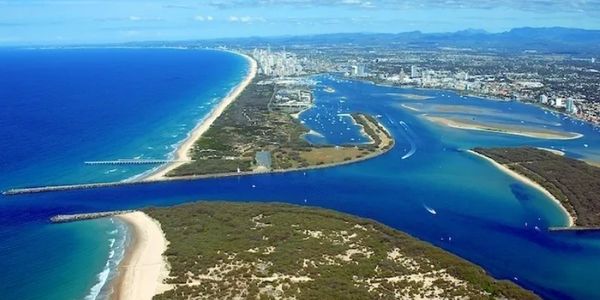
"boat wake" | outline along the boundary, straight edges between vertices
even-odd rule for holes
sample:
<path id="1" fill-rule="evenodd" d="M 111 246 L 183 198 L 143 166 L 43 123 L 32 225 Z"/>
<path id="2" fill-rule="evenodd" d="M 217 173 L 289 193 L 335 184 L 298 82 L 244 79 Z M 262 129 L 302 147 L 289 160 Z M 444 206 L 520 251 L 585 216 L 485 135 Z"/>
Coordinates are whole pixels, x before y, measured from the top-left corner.
<path id="1" fill-rule="evenodd" d="M 423 204 L 423 206 L 430 214 L 435 215 L 437 214 L 436 210 L 432 208 L 427 206 L 428 205 Z"/>
<path id="2" fill-rule="evenodd" d="M 402 160 L 409 158 L 416 153 L 417 148 L 415 143 L 414 140 L 414 135 L 408 126 L 404 121 L 399 121 L 398 123 L 400 124 L 406 133 L 406 136 L 408 141 L 410 145 L 410 149 L 406 154 L 401 157 Z"/>

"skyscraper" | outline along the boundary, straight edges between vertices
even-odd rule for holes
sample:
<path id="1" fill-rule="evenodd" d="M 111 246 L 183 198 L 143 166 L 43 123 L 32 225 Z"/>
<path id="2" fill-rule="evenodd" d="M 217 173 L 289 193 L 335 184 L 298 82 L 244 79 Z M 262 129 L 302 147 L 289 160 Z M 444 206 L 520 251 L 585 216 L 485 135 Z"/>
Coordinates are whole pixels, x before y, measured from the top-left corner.
<path id="1" fill-rule="evenodd" d="M 417 69 L 415 65 L 412 65 L 411 68 L 411 78 L 415 78 L 419 76 L 418 75 Z"/>
<path id="2" fill-rule="evenodd" d="M 566 112 L 570 114 L 574 114 L 577 113 L 577 109 L 572 98 L 568 98 L 567 100 L 566 107 Z"/>

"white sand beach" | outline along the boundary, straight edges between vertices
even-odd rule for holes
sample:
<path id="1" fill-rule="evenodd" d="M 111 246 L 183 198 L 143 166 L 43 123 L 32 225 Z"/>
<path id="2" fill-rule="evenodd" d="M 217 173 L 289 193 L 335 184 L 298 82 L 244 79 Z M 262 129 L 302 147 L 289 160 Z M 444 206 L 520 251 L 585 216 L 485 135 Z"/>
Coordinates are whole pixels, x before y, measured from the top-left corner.
<path id="1" fill-rule="evenodd" d="M 561 202 L 542 186 L 527 177 L 520 174 L 486 156 L 471 150 L 466 151 L 485 160 L 489 162 L 497 168 L 502 171 L 525 184 L 529 185 L 540 191 L 544 194 L 549 198 L 554 201 L 567 217 L 568 219 L 568 223 L 566 227 L 573 227 L 575 223 L 575 219 L 562 204 Z"/>
<path id="2" fill-rule="evenodd" d="M 225 110 L 242 92 L 252 81 L 256 75 L 258 66 L 255 60 L 248 55 L 236 53 L 243 56 L 250 62 L 250 67 L 247 75 L 243 81 L 233 89 L 230 92 L 227 96 L 223 98 L 215 108 L 210 112 L 208 116 L 191 131 L 189 135 L 178 147 L 173 158 L 176 162 L 167 164 L 163 166 L 156 171 L 141 180 L 152 181 L 162 180 L 166 178 L 166 174 L 172 170 L 186 163 L 186 161 L 191 161 L 190 152 L 195 142 L 209 129 L 212 124 Z"/>
<path id="3" fill-rule="evenodd" d="M 162 254 L 166 251 L 168 243 L 159 223 L 143 212 L 133 212 L 116 216 L 128 224 L 133 231 L 133 241 L 129 246 L 125 256 L 119 267 L 119 273 L 113 284 L 113 293 L 110 299 L 129 300 L 139 300 L 152 299 L 153 296 L 169 289 L 169 285 L 162 283 L 168 277 L 168 264 Z"/>
<path id="4" fill-rule="evenodd" d="M 540 147 L 536 147 L 537 149 L 547 151 L 560 156 L 565 156 L 565 152 L 560 150 L 550 148 Z"/>

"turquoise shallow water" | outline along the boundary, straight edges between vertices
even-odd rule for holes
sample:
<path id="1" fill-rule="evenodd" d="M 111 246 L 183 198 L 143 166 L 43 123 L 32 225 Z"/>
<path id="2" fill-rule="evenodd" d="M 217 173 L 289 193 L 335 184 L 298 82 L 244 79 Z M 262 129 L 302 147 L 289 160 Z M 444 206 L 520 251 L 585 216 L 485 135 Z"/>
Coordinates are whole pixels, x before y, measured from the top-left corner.
<path id="1" fill-rule="evenodd" d="M 0 189 L 23 186 L 125 180 L 149 170 L 154 166 L 89 166 L 82 163 L 87 160 L 109 160 L 123 158 L 167 158 L 176 146 L 198 122 L 246 75 L 248 65 L 243 57 L 220 51 L 168 49 L 56 49 L 34 50 L 0 49 L 0 142 L 3 151 L 0 157 Z M 0 212 L 0 269 L 12 271 L 0 274 L 0 299 L 74 299 L 102 297 L 109 291 L 103 284 L 113 276 L 116 264 L 122 257 L 126 233 L 125 227 L 111 219 L 50 226 L 47 219 L 35 217 L 40 210 L 55 214 L 68 207 L 77 208 L 79 204 L 67 204 L 52 208 L 41 204 L 31 209 L 23 207 L 12 199 L 2 199 L 3 204 L 17 209 Z"/>
<path id="2" fill-rule="evenodd" d="M 16 236 L 18 241 L 3 243 L 0 251 L 3 257 L 19 254 L 25 256 L 21 261 L 41 256 L 38 248 L 41 232 L 60 228 L 47 225 L 48 218 L 55 214 L 176 204 L 198 200 L 277 201 L 330 208 L 374 219 L 423 239 L 476 263 L 498 278 L 510 279 L 550 299 L 600 299 L 600 280 L 595 271 L 600 267 L 600 233 L 548 233 L 546 228 L 564 224 L 566 220 L 560 209 L 540 192 L 513 179 L 484 161 L 460 150 L 477 146 L 509 146 L 528 145 L 564 149 L 569 156 L 595 160 L 599 158 L 600 136 L 596 128 L 562 116 L 550 114 L 534 106 L 514 102 L 504 103 L 463 97 L 443 91 L 400 89 L 342 80 L 328 76 L 318 76 L 320 85 L 317 89 L 317 106 L 301 115 L 301 119 L 318 131 L 317 125 L 330 130 L 321 130 L 326 140 L 342 143 L 358 135 L 357 130 L 337 122 L 330 127 L 325 123 L 335 121 L 333 117 L 321 119 L 314 126 L 308 118 L 312 116 L 330 116 L 358 111 L 370 113 L 379 117 L 397 140 L 396 146 L 389 152 L 377 158 L 355 164 L 311 171 L 153 184 L 0 198 L 0 221 L 3 237 Z M 537 127 L 550 126 L 558 130 L 572 131 L 584 134 L 582 139 L 562 141 L 537 139 L 490 133 L 456 130 L 429 123 L 416 112 L 402 108 L 400 104 L 438 105 L 450 109 L 456 105 L 467 106 L 457 113 L 469 115 L 476 109 L 478 118 Z M 84 226 L 102 226 L 102 221 L 70 224 L 62 240 L 53 244 L 52 253 L 56 254 L 36 265 L 26 264 L 26 272 L 43 268 L 51 268 L 63 281 L 45 285 L 28 285 L 18 291 L 33 291 L 55 295 L 69 291 L 75 295 L 74 277 L 65 269 L 53 269 L 61 260 L 58 254 L 69 254 L 69 240 L 81 247 L 90 247 L 99 241 L 92 240 L 100 231 Z M 63 259 L 86 264 L 87 279 L 93 279 L 104 266 L 108 248 L 95 255 L 96 263 L 70 258 Z M 389 95 L 397 92 L 427 95 L 434 99 L 419 102 Z M 0 290 L 10 292 L 19 284 L 19 277 L 5 277 L 0 283 Z M 34 282 L 44 282 L 45 276 L 32 276 Z M 323 92 L 325 86 L 334 87 L 335 93 Z M 1 260 L 0 267 L 11 267 L 8 261 Z M 77 232 L 88 239 L 76 240 Z M 344 135 L 334 134 L 339 130 L 345 130 Z M 77 250 L 73 257 L 85 252 Z M 27 236 L 30 229 L 36 236 Z"/>

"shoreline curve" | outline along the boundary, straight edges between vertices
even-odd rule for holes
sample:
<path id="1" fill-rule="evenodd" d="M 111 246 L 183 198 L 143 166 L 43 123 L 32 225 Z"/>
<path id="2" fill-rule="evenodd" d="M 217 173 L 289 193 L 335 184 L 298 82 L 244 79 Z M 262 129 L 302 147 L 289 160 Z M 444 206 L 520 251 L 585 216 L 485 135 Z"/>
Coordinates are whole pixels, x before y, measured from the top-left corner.
<path id="1" fill-rule="evenodd" d="M 541 192 L 555 203 L 560 209 L 567 218 L 567 223 L 565 227 L 571 228 L 575 226 L 575 217 L 569 213 L 569 212 L 558 199 L 547 190 L 539 184 L 530 179 L 525 176 L 518 173 L 505 166 L 486 156 L 469 149 L 465 151 L 487 161 L 501 171 L 517 180 L 530 186 L 536 189 Z"/>
<path id="2" fill-rule="evenodd" d="M 257 62 L 253 58 L 246 54 L 233 51 L 226 51 L 243 57 L 249 62 L 249 68 L 245 78 L 228 93 L 210 112 L 207 117 L 203 118 L 180 144 L 175 151 L 172 159 L 178 162 L 168 163 L 161 166 L 156 170 L 144 176 L 142 176 L 136 181 L 158 181 L 166 179 L 166 174 L 189 161 L 191 161 L 190 152 L 196 142 L 210 127 L 214 122 L 226 109 L 230 104 L 234 102 L 252 81 L 256 76 L 258 68 Z"/>

